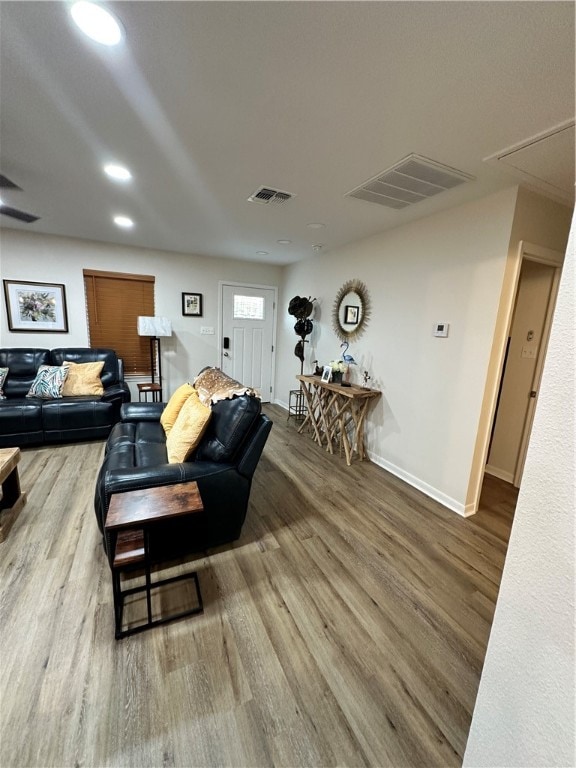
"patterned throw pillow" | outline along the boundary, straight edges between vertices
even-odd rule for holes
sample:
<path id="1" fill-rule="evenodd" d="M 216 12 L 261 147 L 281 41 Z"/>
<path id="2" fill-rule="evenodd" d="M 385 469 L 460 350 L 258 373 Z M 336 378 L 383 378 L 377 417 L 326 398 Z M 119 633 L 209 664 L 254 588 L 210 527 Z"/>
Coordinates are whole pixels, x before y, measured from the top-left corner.
<path id="1" fill-rule="evenodd" d="M 3 392 L 3 386 L 8 374 L 9 368 L 0 368 L 0 399 L 6 399 L 6 398 Z"/>
<path id="2" fill-rule="evenodd" d="M 44 399 L 57 399 L 62 397 L 62 390 L 64 382 L 68 373 L 69 364 L 65 361 L 62 366 L 53 366 L 41 365 L 38 370 L 35 378 L 26 397 L 36 397 Z"/>

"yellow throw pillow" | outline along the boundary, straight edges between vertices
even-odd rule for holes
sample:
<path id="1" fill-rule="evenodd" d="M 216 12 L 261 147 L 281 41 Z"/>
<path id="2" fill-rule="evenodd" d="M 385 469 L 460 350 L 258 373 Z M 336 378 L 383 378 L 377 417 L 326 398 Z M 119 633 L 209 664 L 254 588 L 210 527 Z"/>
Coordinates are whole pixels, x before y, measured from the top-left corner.
<path id="1" fill-rule="evenodd" d="M 72 396 L 89 395 L 102 396 L 104 391 L 100 376 L 104 365 L 104 361 L 79 364 L 73 362 L 65 361 L 69 367 L 67 376 L 62 390 L 62 396 Z"/>
<path id="2" fill-rule="evenodd" d="M 161 415 L 160 421 L 164 429 L 166 437 L 173 427 L 182 407 L 186 401 L 196 390 L 189 383 L 185 383 L 176 389 L 170 398 Z"/>
<path id="3" fill-rule="evenodd" d="M 211 418 L 211 409 L 200 401 L 195 391 L 186 401 L 182 407 L 174 425 L 167 437 L 166 443 L 169 463 L 178 463 L 186 461 L 192 454 L 199 444 Z"/>

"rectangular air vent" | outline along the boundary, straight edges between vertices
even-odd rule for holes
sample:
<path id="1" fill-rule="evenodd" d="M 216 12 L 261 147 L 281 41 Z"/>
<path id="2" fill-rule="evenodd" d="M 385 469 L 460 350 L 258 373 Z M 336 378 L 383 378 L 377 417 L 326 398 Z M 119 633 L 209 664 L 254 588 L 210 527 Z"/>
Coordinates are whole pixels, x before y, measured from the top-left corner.
<path id="1" fill-rule="evenodd" d="M 416 154 L 411 154 L 386 170 L 344 195 L 371 202 L 395 209 L 401 209 L 442 192 L 474 179 L 474 177 L 470 175 Z"/>
<path id="2" fill-rule="evenodd" d="M 291 199 L 295 195 L 284 191 L 277 190 L 267 187 L 262 186 L 248 198 L 248 202 L 256 202 L 262 204 L 281 204 L 286 202 Z"/>

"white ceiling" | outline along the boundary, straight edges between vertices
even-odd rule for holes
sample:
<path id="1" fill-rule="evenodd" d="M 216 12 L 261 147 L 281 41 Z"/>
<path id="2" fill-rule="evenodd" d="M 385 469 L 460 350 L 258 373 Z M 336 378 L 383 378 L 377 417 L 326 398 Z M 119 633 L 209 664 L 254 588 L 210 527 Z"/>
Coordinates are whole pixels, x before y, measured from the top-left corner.
<path id="1" fill-rule="evenodd" d="M 517 171 L 528 151 L 517 152 L 512 162 L 494 164 L 485 160 L 574 119 L 574 3 L 563 2 L 108 2 L 127 32 L 123 45 L 107 49 L 85 38 L 70 22 L 67 3 L 1 1 L 0 6 L 0 171 L 23 188 L 1 193 L 5 203 L 42 217 L 30 226 L 2 216 L 2 226 L 140 247 L 283 264 L 315 256 L 312 246 L 321 243 L 325 251 L 527 179 Z M 476 180 L 399 211 L 347 197 L 346 193 L 413 152 L 473 175 Z M 568 202 L 574 199 L 573 126 L 568 127 L 569 138 L 539 144 L 537 161 L 527 160 L 531 183 Z M 296 194 L 293 200 L 275 207 L 246 202 L 261 184 Z M 100 171 L 108 160 L 127 164 L 135 177 L 129 185 L 113 184 Z M 110 219 L 118 212 L 132 217 L 137 225 L 129 232 L 118 229 Z M 308 229 L 309 222 L 324 222 L 323 230 Z M 540 168 L 545 170 L 544 186 L 539 184 Z M 291 239 L 291 245 L 278 245 L 277 239 Z"/>

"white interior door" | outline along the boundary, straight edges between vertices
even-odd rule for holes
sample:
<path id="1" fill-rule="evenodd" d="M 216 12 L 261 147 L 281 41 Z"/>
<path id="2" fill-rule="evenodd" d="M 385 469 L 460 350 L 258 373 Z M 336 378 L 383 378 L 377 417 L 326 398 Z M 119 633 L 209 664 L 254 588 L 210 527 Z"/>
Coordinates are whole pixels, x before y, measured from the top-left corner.
<path id="1" fill-rule="evenodd" d="M 220 345 L 221 353 L 221 369 L 235 379 L 260 391 L 263 403 L 271 400 L 273 375 L 276 292 L 274 288 L 255 287 L 242 285 L 222 284 L 222 336 Z"/>
<path id="2" fill-rule="evenodd" d="M 494 424 L 486 471 L 519 487 L 530 436 L 536 401 L 545 355 L 559 277 L 559 268 L 525 258 L 522 263 L 514 311 L 511 325 L 508 352 Z"/>

